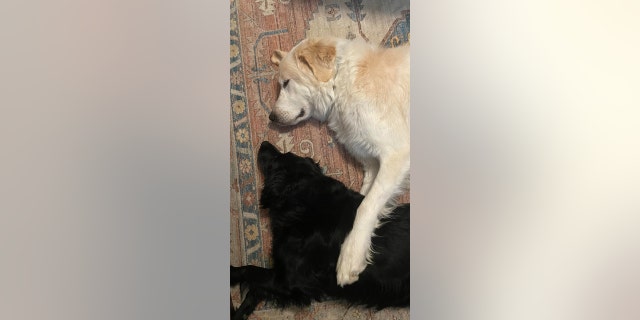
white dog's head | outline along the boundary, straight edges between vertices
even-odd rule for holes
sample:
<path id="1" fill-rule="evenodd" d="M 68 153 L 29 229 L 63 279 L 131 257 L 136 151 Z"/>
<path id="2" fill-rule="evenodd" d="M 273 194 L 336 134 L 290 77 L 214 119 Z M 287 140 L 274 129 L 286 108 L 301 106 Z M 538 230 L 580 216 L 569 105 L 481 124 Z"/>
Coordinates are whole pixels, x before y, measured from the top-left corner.
<path id="1" fill-rule="evenodd" d="M 288 52 L 276 50 L 271 57 L 271 61 L 279 67 L 279 78 L 280 90 L 278 98 L 268 118 L 279 125 L 293 125 L 312 117 L 322 121 L 326 119 L 327 113 L 333 101 L 333 79 L 335 75 L 336 41 L 331 39 L 308 39 L 303 41 Z"/>

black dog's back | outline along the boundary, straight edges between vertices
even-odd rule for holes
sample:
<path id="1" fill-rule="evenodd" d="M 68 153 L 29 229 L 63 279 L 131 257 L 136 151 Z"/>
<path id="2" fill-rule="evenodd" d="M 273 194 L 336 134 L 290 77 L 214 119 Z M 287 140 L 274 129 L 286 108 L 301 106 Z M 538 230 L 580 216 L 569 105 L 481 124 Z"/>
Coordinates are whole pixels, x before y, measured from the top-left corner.
<path id="1" fill-rule="evenodd" d="M 358 281 L 350 286 L 344 286 L 345 291 L 352 289 L 359 291 L 359 297 L 365 297 L 361 301 L 369 305 L 378 307 L 397 306 L 409 306 L 409 282 L 410 248 L 409 244 L 410 220 L 410 207 L 408 203 L 397 208 L 388 216 L 381 219 L 382 225 L 375 230 L 375 235 L 372 239 L 372 248 L 376 253 L 373 258 L 373 263 L 367 267 L 359 277 Z M 351 296 L 350 300 L 358 299 L 357 296 Z"/>
<path id="2" fill-rule="evenodd" d="M 269 142 L 263 142 L 258 155 L 258 164 L 266 179 L 260 201 L 262 206 L 269 210 L 273 236 L 273 269 L 267 269 L 251 266 L 231 267 L 231 285 L 242 282 L 249 288 L 245 299 L 234 315 L 234 319 L 241 319 L 251 313 L 260 300 L 271 300 L 284 306 L 293 304 L 304 305 L 314 300 L 334 298 L 378 308 L 409 305 L 409 204 L 401 205 L 381 221 L 372 240 L 372 247 L 375 252 L 372 263 L 360 274 L 359 281 L 341 288 L 336 282 L 336 265 L 342 243 L 353 225 L 357 209 L 364 196 L 349 189 L 339 181 L 323 175 L 319 167 L 309 159 L 279 152 Z"/>

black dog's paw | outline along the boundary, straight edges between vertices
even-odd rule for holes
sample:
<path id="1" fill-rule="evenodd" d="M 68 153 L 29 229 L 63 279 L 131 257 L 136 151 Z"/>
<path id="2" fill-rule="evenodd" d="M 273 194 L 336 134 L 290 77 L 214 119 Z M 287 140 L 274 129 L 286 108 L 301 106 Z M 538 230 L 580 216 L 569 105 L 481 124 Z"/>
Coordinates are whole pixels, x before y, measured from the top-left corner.
<path id="1" fill-rule="evenodd" d="M 230 319 L 234 319 L 233 318 L 235 314 L 236 310 L 233 305 L 233 302 L 230 296 Z"/>
<path id="2" fill-rule="evenodd" d="M 232 286 L 236 285 L 242 281 L 243 279 L 243 273 L 241 272 L 241 268 L 239 267 L 230 266 L 230 285 Z"/>

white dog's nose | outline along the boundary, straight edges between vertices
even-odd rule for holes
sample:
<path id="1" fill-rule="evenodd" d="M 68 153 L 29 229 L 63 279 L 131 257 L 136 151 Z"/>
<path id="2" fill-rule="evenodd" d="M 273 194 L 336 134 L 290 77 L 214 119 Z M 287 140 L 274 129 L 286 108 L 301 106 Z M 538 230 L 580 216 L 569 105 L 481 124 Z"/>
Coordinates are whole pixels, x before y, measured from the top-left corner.
<path id="1" fill-rule="evenodd" d="M 274 112 L 271 112 L 269 115 L 269 120 L 275 122 L 277 122 L 277 117 Z"/>

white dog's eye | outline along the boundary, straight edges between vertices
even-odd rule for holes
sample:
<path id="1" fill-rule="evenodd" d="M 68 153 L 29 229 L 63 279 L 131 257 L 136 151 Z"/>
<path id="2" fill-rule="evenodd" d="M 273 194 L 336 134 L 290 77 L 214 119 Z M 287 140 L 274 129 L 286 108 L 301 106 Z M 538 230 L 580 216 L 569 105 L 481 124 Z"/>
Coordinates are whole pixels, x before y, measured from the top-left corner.
<path id="1" fill-rule="evenodd" d="M 288 79 L 284 81 L 282 87 L 285 88 L 286 88 L 289 82 L 289 79 Z"/>

